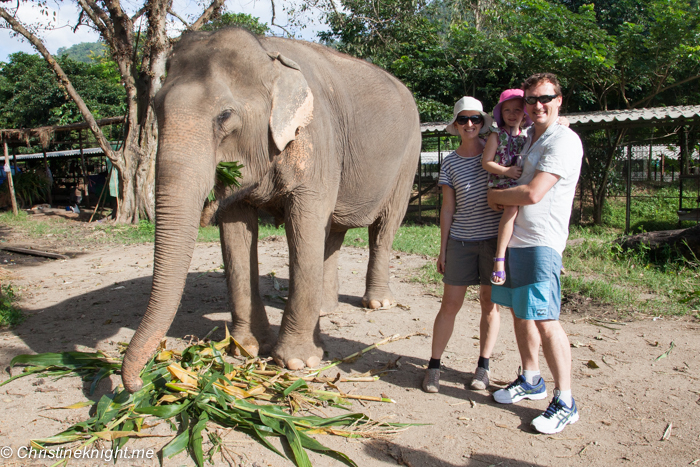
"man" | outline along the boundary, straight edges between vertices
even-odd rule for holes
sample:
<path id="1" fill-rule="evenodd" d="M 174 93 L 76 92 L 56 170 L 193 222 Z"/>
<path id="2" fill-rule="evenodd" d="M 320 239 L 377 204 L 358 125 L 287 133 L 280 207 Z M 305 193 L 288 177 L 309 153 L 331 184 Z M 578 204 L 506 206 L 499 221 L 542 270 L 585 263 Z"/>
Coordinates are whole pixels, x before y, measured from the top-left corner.
<path id="1" fill-rule="evenodd" d="M 572 204 L 579 175 L 583 151 L 580 139 L 572 130 L 557 123 L 562 97 L 560 85 L 555 75 L 548 73 L 531 75 L 523 84 L 527 112 L 535 124 L 529 129 L 528 140 L 523 150 L 524 156 L 523 171 L 517 187 L 489 191 L 488 199 L 491 206 L 520 205 L 506 257 L 506 280 L 503 286 L 492 287 L 492 302 L 512 308 L 516 338 L 524 372 L 509 386 L 494 393 L 494 399 L 500 403 L 514 403 L 524 399 L 542 400 L 547 397 L 544 380 L 540 376 L 538 356 L 540 338 L 545 358 L 554 378 L 554 396 L 546 411 L 531 422 L 538 432 L 550 434 L 562 431 L 566 425 L 577 421 L 579 416 L 571 391 L 571 357 L 569 339 L 558 320 L 560 311 L 560 273 L 563 253 L 568 235 L 568 227 Z"/>

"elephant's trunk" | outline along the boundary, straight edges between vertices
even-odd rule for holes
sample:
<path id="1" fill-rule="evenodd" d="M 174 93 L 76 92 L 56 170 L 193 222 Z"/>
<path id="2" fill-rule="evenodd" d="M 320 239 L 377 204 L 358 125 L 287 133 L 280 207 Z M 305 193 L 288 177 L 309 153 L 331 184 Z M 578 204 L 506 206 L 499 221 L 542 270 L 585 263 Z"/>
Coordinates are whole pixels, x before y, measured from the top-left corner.
<path id="1" fill-rule="evenodd" d="M 147 311 L 129 345 L 122 365 L 122 380 L 127 391 L 133 393 L 141 389 L 143 383 L 140 377 L 140 372 L 165 336 L 176 314 L 185 284 L 198 232 L 198 228 L 204 199 L 213 185 L 215 168 L 212 156 L 204 170 L 198 163 L 197 172 L 193 169 L 192 158 L 180 157 L 176 163 L 169 153 L 166 161 L 162 159 L 164 151 L 160 150 L 158 156 L 156 195 L 156 225 L 153 282 Z M 200 147 L 200 154 L 207 153 Z"/>

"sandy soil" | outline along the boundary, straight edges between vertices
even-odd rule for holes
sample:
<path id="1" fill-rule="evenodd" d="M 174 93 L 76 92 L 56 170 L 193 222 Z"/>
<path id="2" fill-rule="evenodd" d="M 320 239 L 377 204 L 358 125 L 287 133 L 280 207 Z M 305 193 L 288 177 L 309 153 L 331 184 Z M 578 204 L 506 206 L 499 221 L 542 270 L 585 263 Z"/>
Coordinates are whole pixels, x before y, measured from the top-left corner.
<path id="1" fill-rule="evenodd" d="M 509 406 L 495 404 L 490 393 L 515 378 L 519 363 L 509 312 L 502 313 L 502 327 L 492 365 L 492 387 L 487 391 L 466 390 L 478 357 L 478 304 L 474 291 L 470 291 L 444 358 L 441 393 L 428 395 L 419 388 L 429 353 L 432 323 L 441 299 L 410 279 L 430 259 L 396 252 L 391 263 L 393 292 L 401 306 L 372 312 L 360 308 L 368 250 L 343 247 L 340 259 L 340 309 L 320 319 L 328 360 L 342 358 L 390 335 L 420 334 L 382 346 L 353 363 L 342 365 L 327 375 L 361 373 L 399 360 L 395 369 L 375 383 L 340 383 L 344 392 L 377 396 L 383 393 L 397 401 L 393 404 L 355 402 L 352 409 L 379 419 L 420 424 L 390 439 L 353 440 L 324 436 L 319 441 L 350 456 L 360 466 L 400 465 L 411 466 L 700 465 L 700 324 L 697 320 L 660 318 L 644 315 L 627 315 L 617 331 L 596 325 L 594 318 L 615 319 L 614 311 L 602 306 L 593 306 L 580 297 L 570 297 L 561 321 L 572 342 L 574 393 L 582 419 L 555 437 L 535 434 L 528 423 L 546 408 L 548 400 L 525 402 Z M 80 222 L 69 238 L 29 241 L 0 225 L 0 241 L 68 254 L 69 260 L 51 260 L 0 252 L 0 265 L 23 291 L 20 304 L 29 318 L 14 329 L 0 331 L 0 382 L 8 378 L 8 362 L 18 354 L 98 349 L 115 353 L 119 342 L 128 342 L 145 310 L 151 283 L 152 245 L 81 247 L 81 238 L 93 234 L 88 225 Z M 88 410 L 49 410 L 110 392 L 119 382 L 117 376 L 100 384 L 96 394 L 88 397 L 88 387 L 77 378 L 50 379 L 31 376 L 0 387 L 0 446 L 25 447 L 30 439 L 50 436 L 87 417 Z M 179 347 L 187 335 L 205 336 L 213 327 L 229 321 L 219 244 L 197 244 L 180 310 L 168 334 L 168 346 Z M 288 255 L 285 239 L 271 238 L 260 242 L 260 280 L 268 314 L 276 330 L 284 308 L 269 274 L 272 270 L 282 286 L 288 285 Z M 223 432 L 235 465 L 261 467 L 294 465 L 239 432 Z M 170 438 L 139 439 L 128 446 L 162 448 Z M 329 457 L 311 453 L 310 458 L 315 466 L 342 465 Z M 46 461 L 27 462 L 14 457 L 0 461 L 6 465 L 51 465 Z M 194 465 L 185 454 L 164 461 L 164 465 Z M 157 460 L 145 461 L 118 461 L 119 465 L 157 465 Z M 543 372 L 551 392 L 552 380 L 542 357 Z M 161 425 L 153 432 L 170 437 L 169 427 Z M 675 346 L 666 359 L 656 360 L 673 342 Z M 221 329 L 212 337 L 223 338 Z M 226 465 L 218 456 L 215 463 Z"/>

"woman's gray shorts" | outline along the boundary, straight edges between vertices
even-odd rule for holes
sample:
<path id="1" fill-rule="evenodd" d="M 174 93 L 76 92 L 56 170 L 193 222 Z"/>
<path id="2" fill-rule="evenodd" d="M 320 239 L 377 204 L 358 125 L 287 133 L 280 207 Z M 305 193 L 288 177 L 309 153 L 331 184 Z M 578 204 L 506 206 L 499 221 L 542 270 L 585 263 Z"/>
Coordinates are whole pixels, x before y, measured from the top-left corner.
<path id="1" fill-rule="evenodd" d="M 443 278 L 443 282 L 448 285 L 460 286 L 483 285 L 491 285 L 490 278 L 493 268 L 493 259 L 495 255 L 497 244 L 497 238 L 488 239 L 481 241 L 460 241 L 449 238 L 447 245 L 445 264 L 445 273 Z"/>

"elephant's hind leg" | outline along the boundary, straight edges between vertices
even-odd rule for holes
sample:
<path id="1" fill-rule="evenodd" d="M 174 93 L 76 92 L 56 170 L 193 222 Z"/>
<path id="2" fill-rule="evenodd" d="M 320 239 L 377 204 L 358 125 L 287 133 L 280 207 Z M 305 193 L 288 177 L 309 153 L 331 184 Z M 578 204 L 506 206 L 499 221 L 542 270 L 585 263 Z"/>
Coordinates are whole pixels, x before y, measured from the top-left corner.
<path id="1" fill-rule="evenodd" d="M 219 213 L 222 252 L 224 261 L 228 290 L 229 305 L 231 309 L 233 321 L 232 328 L 232 335 L 251 355 L 268 354 L 274 341 L 265 309 L 260 296 L 259 287 L 258 254 L 257 248 L 258 230 L 257 210 L 246 203 L 235 203 Z"/>
<path id="2" fill-rule="evenodd" d="M 362 301 L 363 307 L 373 309 L 390 307 L 396 303 L 389 286 L 389 263 L 394 237 L 400 226 L 407 208 L 413 176 L 414 165 L 405 165 L 412 170 L 404 169 L 404 173 L 400 176 L 393 194 L 383 212 L 369 227 L 369 243 L 370 255 L 366 278 L 366 289 Z"/>
<path id="3" fill-rule="evenodd" d="M 346 231 L 335 232 L 331 231 L 326 239 L 324 260 L 323 279 L 323 296 L 321 310 L 321 317 L 336 310 L 338 306 L 338 264 L 339 252 L 345 236 Z"/>

